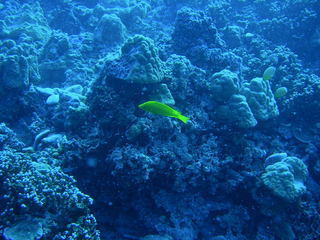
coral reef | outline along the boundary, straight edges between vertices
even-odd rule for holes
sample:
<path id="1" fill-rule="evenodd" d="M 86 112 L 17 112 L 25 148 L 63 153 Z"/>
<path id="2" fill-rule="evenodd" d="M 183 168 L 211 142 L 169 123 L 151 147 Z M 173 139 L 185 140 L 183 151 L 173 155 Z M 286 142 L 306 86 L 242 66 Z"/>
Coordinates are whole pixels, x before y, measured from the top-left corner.
<path id="1" fill-rule="evenodd" d="M 11 0 L 0 2 L 0 182 L 0 239 L 30 239 L 58 240 L 62 239 L 155 240 L 250 240 L 254 239 L 289 240 L 300 239 L 309 240 L 320 239 L 320 161 L 319 157 L 320 141 L 320 84 L 319 45 L 320 2 L 316 0 L 306 1 L 185 0 L 181 1 L 129 0 L 73 0 L 33 1 Z M 186 124 L 176 119 L 144 112 L 137 106 L 148 101 L 158 101 L 166 104 L 190 118 Z"/>

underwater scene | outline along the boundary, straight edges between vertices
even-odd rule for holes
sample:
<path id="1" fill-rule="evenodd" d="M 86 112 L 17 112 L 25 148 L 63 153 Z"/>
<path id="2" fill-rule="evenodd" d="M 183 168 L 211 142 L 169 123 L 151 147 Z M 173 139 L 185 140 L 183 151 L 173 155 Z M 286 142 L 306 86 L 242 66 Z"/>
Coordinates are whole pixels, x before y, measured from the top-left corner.
<path id="1" fill-rule="evenodd" d="M 320 0 L 59 0 L 0 0 L 0 240 L 320 240 Z"/>

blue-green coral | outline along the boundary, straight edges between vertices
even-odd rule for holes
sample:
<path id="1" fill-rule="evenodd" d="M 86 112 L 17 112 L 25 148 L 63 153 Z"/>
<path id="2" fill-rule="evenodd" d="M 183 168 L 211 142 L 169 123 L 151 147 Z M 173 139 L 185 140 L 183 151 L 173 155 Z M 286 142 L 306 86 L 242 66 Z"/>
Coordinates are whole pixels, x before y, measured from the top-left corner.
<path id="1" fill-rule="evenodd" d="M 152 39 L 145 37 L 141 35 L 136 35 L 135 37 L 129 38 L 122 48 L 121 50 L 123 57 L 128 58 L 128 62 L 132 65 L 128 76 L 124 80 L 134 83 L 154 83 L 161 82 L 165 75 L 165 66 L 159 57 L 158 50 L 155 45 Z"/>
<path id="2" fill-rule="evenodd" d="M 261 78 L 253 78 L 249 83 L 244 83 L 242 87 L 240 92 L 245 96 L 249 105 L 254 116 L 258 120 L 267 120 L 274 117 L 278 116 L 279 114 L 278 108 L 271 89 L 269 81 L 265 81 Z"/>
<path id="3" fill-rule="evenodd" d="M 40 231 L 42 234 L 37 233 L 37 238 L 46 239 L 62 239 L 55 236 L 62 235 L 67 231 L 70 232 L 70 239 L 99 239 L 99 233 L 96 229 L 95 219 L 90 214 L 89 208 L 93 200 L 87 195 L 81 192 L 75 185 L 75 180 L 71 177 L 62 172 L 58 164 L 58 160 L 51 157 L 43 152 L 39 152 L 32 154 L 22 153 L 8 140 L 1 145 L 0 158 L 0 177 L 2 198 L 0 208 L 1 215 L 0 222 L 8 236 L 12 236 L 14 229 L 21 229 L 21 227 L 26 226 L 25 222 L 38 222 L 41 226 L 42 231 L 37 228 L 32 228 L 36 232 Z M 1 132 L 10 133 L 3 124 L 1 126 Z M 92 224 L 89 224 L 81 218 L 90 220 Z M 70 224 L 75 226 L 69 229 Z"/>
<path id="4" fill-rule="evenodd" d="M 308 173 L 307 167 L 301 159 L 294 157 L 286 157 L 280 161 L 272 164 L 266 167 L 264 172 L 261 177 L 264 184 L 268 188 L 276 195 L 285 200 L 292 202 L 298 200 L 298 198 L 302 196 L 302 194 L 306 192 L 306 187 L 304 183 Z"/>

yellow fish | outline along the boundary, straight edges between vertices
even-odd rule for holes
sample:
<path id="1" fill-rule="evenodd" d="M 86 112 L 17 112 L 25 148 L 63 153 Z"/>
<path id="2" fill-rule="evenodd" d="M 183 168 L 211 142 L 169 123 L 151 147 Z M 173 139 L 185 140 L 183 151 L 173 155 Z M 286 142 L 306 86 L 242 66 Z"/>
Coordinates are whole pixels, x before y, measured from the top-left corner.
<path id="1" fill-rule="evenodd" d="M 276 98 L 280 98 L 286 95 L 288 91 L 286 87 L 282 87 L 278 88 L 275 92 L 274 95 Z"/>
<path id="2" fill-rule="evenodd" d="M 275 67 L 271 66 L 266 69 L 265 70 L 263 74 L 263 79 L 265 80 L 269 80 L 274 76 L 276 69 Z"/>
<path id="3" fill-rule="evenodd" d="M 177 111 L 165 104 L 155 101 L 148 101 L 146 102 L 141 104 L 137 106 L 145 111 L 150 112 L 154 114 L 171 117 L 176 118 L 180 120 L 186 124 L 189 118 L 185 116 L 181 115 L 181 113 Z"/>

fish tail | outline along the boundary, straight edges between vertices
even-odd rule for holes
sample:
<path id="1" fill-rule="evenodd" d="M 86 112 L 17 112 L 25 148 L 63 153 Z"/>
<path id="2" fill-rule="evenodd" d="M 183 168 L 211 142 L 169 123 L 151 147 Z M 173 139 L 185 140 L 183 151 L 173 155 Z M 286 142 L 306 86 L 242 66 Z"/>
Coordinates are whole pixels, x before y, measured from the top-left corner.
<path id="1" fill-rule="evenodd" d="M 182 115 L 178 115 L 177 118 L 186 124 L 189 119 L 188 117 Z"/>

